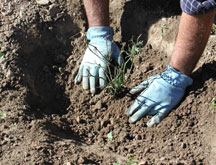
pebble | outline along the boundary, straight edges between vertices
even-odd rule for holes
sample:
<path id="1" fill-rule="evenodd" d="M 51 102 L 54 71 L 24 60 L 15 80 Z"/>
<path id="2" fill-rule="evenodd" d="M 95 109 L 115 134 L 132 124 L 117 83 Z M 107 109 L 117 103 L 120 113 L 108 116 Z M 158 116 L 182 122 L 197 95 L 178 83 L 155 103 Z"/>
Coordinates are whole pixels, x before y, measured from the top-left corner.
<path id="1" fill-rule="evenodd" d="M 102 102 L 103 101 L 99 100 L 94 107 L 94 112 L 96 110 L 100 110 L 102 107 Z"/>
<path id="2" fill-rule="evenodd" d="M 85 163 L 85 158 L 81 157 L 78 159 L 78 164 L 82 164 Z"/>
<path id="3" fill-rule="evenodd" d="M 49 0 L 36 0 L 37 4 L 40 5 L 48 5 L 49 4 Z"/>
<path id="4" fill-rule="evenodd" d="M 187 146 L 186 143 L 182 143 L 181 146 L 184 150 Z"/>
<path id="5" fill-rule="evenodd" d="M 12 71 L 10 70 L 8 70 L 6 76 L 7 78 L 11 78 L 13 75 Z"/>

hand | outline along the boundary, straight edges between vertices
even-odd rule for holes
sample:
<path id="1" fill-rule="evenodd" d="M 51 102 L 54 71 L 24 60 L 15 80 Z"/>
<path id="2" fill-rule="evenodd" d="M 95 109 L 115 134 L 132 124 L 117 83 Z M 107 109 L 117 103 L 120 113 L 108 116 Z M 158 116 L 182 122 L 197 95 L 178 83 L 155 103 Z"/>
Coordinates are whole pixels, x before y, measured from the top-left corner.
<path id="1" fill-rule="evenodd" d="M 99 83 L 100 88 L 104 88 L 106 84 L 106 72 L 108 63 L 112 58 L 117 64 L 121 65 L 124 61 L 121 55 L 120 55 L 118 46 L 113 41 L 113 29 L 110 27 L 93 27 L 89 29 L 87 33 L 87 37 L 90 41 L 86 50 L 77 75 L 75 78 L 75 84 L 79 83 L 82 79 L 82 84 L 84 89 L 89 89 L 89 84 L 90 86 L 90 90 L 93 95 L 96 91 L 96 85 Z"/>
<path id="2" fill-rule="evenodd" d="M 186 87 L 192 84 L 193 80 L 189 77 L 182 73 L 175 70 L 175 69 L 168 65 L 165 71 L 160 74 L 151 77 L 136 87 L 132 89 L 131 89 L 130 93 L 132 94 L 141 93 L 136 99 L 133 104 L 129 107 L 127 111 L 127 115 L 130 116 L 129 121 L 130 123 L 134 123 L 143 117 L 147 115 L 155 115 L 148 121 L 147 126 L 150 127 L 158 123 L 167 116 L 167 115 L 181 100 L 185 92 Z"/>

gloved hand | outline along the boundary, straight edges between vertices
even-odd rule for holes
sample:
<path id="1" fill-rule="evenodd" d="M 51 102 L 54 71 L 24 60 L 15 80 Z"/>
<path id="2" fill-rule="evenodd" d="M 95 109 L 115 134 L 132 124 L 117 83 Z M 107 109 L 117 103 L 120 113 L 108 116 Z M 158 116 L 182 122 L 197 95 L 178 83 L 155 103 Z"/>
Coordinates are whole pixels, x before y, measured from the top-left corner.
<path id="1" fill-rule="evenodd" d="M 161 73 L 151 77 L 136 87 L 132 89 L 131 89 L 130 93 L 133 94 L 142 92 L 141 93 L 136 99 L 133 104 L 129 107 L 127 111 L 127 115 L 130 116 L 129 121 L 130 123 L 134 123 L 143 117 L 147 115 L 155 115 L 147 122 L 147 126 L 150 127 L 158 123 L 167 116 L 167 115 L 181 100 L 185 92 L 186 87 L 192 84 L 193 80 L 191 78 L 184 74 L 176 70 L 169 65 L 168 65 L 165 71 Z"/>
<path id="2" fill-rule="evenodd" d="M 90 40 L 90 41 L 83 57 L 83 59 L 77 75 L 75 78 L 75 84 L 79 83 L 82 79 L 82 84 L 84 89 L 89 89 L 89 84 L 90 86 L 90 92 L 94 94 L 96 90 L 96 88 L 95 88 L 98 83 L 98 78 L 99 80 L 99 84 L 100 88 L 104 88 L 106 84 L 106 74 L 108 62 L 112 59 L 119 65 L 123 64 L 124 60 L 120 54 L 118 46 L 113 41 L 113 29 L 110 27 L 93 27 L 88 29 L 87 34 L 87 39 Z"/>

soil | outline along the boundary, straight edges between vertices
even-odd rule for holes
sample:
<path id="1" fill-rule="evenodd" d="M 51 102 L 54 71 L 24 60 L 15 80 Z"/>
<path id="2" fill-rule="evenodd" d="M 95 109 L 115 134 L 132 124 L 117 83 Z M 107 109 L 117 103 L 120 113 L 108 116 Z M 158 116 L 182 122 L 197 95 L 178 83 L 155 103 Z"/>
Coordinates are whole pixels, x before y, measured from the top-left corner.
<path id="1" fill-rule="evenodd" d="M 83 90 L 80 84 L 75 86 L 74 80 L 87 44 L 85 34 L 88 26 L 82 0 L 37 0 L 33 1 L 27 0 L 0 0 L 0 42 L 3 55 L 0 59 L 0 111 L 7 116 L 1 115 L 0 124 L 0 164 L 62 164 L 66 165 L 79 164 L 111 164 L 116 163 L 125 164 L 134 162 L 145 165 L 184 165 L 195 165 L 200 164 L 216 165 L 216 132 L 215 128 L 216 120 L 216 111 L 211 102 L 212 98 L 216 95 L 216 68 L 215 56 L 216 48 L 216 35 L 212 33 L 204 53 L 192 75 L 194 82 L 187 90 L 184 98 L 179 106 L 172 111 L 160 124 L 151 128 L 146 127 L 145 123 L 149 120 L 149 116 L 142 119 L 135 124 L 129 124 L 125 113 L 127 108 L 133 101 L 135 97 L 130 96 L 127 91 L 147 78 L 164 70 L 169 60 L 175 41 L 181 12 L 178 1 L 162 0 L 151 1 L 127 0 L 110 1 L 110 14 L 111 24 L 115 32 L 114 40 L 121 45 L 130 43 L 132 37 L 135 42 L 138 37 L 143 43 L 131 75 L 127 81 L 124 89 L 116 98 L 108 90 L 98 91 L 97 95 L 92 95 L 87 91 Z M 112 140 L 106 136 L 112 132 Z"/>

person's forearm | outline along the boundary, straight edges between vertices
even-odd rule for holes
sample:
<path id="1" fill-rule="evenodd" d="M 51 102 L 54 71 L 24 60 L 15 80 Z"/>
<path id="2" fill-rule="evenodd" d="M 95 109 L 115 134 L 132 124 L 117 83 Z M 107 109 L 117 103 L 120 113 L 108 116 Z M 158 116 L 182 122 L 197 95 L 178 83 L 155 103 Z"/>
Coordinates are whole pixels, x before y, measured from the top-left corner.
<path id="1" fill-rule="evenodd" d="M 170 64 L 171 66 L 177 70 L 186 74 L 186 75 L 190 75 L 197 63 L 204 50 L 208 40 L 212 25 L 215 14 L 215 11 L 212 12 L 207 14 L 201 15 L 191 15 L 184 13 L 182 13 L 181 19 L 179 27 L 179 30 L 175 46 L 171 57 Z"/>
<path id="2" fill-rule="evenodd" d="M 88 20 L 89 26 L 89 27 L 102 26 L 109 26 L 109 0 L 83 0 L 83 1 L 85 8 Z"/>

